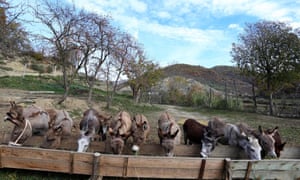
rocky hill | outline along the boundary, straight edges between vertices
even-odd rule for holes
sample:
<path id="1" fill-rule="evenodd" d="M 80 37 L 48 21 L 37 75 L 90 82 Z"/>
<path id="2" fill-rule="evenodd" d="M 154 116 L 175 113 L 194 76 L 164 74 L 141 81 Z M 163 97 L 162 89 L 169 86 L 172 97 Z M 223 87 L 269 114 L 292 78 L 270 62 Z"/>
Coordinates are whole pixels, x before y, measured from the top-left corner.
<path id="1" fill-rule="evenodd" d="M 211 68 L 205 68 L 201 66 L 196 66 L 184 64 L 176 64 L 163 68 L 164 79 L 175 76 L 183 77 L 187 79 L 191 79 L 200 83 L 207 86 L 211 87 L 219 91 L 225 91 L 225 86 L 228 92 L 236 92 L 236 91 L 240 94 L 251 94 L 251 85 L 245 76 L 241 75 L 239 70 L 235 67 L 229 66 L 218 66 Z"/>

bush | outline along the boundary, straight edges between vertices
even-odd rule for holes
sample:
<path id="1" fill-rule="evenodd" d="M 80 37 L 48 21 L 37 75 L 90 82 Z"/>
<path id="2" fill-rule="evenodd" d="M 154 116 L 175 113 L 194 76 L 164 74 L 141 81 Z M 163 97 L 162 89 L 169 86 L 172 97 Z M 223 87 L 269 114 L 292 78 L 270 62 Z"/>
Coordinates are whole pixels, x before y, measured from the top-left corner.
<path id="1" fill-rule="evenodd" d="M 28 52 L 24 52 L 23 55 L 25 55 L 29 56 L 38 61 L 42 61 L 44 58 L 44 57 L 43 53 L 39 52 L 29 51 Z"/>
<path id="2" fill-rule="evenodd" d="M 50 66 L 47 66 L 46 71 L 46 73 L 52 73 L 53 71 L 53 70 L 52 66 L 48 65 Z"/>
<path id="3" fill-rule="evenodd" d="M 39 72 L 40 74 L 45 73 L 44 67 L 41 65 L 35 64 L 31 64 L 30 67 L 31 69 Z"/>
<path id="4" fill-rule="evenodd" d="M 213 104 L 213 107 L 217 109 L 230 110 L 242 110 L 243 108 L 242 101 L 240 100 L 238 100 L 230 98 L 229 99 L 228 98 L 226 102 L 226 99 L 220 99 L 216 100 Z"/>

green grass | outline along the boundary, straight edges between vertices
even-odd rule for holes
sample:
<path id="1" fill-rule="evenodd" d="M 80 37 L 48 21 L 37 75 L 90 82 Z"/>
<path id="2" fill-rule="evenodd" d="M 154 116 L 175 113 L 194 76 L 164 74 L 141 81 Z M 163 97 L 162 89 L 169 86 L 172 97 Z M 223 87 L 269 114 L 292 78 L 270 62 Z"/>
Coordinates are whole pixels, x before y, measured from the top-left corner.
<path id="1" fill-rule="evenodd" d="M 21 77 L 17 76 L 13 77 L 9 76 L 3 76 L 5 77 L 0 77 L 0 88 L 10 88 L 24 90 L 35 91 L 33 90 L 50 91 L 54 91 L 57 93 L 63 93 L 63 87 L 57 83 L 58 81 L 58 77 L 54 77 L 50 78 L 45 76 L 38 77 L 40 76 L 27 76 Z"/>
<path id="2" fill-rule="evenodd" d="M 31 91 L 53 91 L 57 94 L 63 94 L 64 92 L 63 86 L 60 84 L 61 80 L 60 76 L 55 77 L 53 76 L 27 76 L 21 77 L 17 76 L 13 77 L 7 76 L 3 76 L 5 77 L 0 77 L 0 88 L 8 88 L 24 90 Z M 112 106 L 117 107 L 109 111 L 116 112 L 114 111 L 125 110 L 134 113 L 142 113 L 147 112 L 158 111 L 159 109 L 158 107 L 145 104 L 136 104 L 134 103 L 130 94 L 115 94 Z M 70 96 L 87 97 L 88 95 L 88 88 L 82 80 L 80 81 L 74 81 L 70 89 Z M 93 100 L 96 102 L 100 101 L 102 102 L 106 102 L 106 92 L 100 89 L 93 89 Z"/>

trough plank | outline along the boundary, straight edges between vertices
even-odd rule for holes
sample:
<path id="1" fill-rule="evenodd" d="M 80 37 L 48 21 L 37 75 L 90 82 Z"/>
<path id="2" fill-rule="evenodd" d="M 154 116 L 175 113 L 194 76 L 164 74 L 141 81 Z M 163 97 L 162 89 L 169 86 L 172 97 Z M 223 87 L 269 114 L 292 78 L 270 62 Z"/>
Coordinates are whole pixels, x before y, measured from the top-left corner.
<path id="1" fill-rule="evenodd" d="M 13 147 L 1 147 L 1 166 L 6 168 L 10 168 L 27 169 L 34 170 L 51 171 L 67 173 L 70 169 L 70 159 L 69 152 L 68 152 L 53 150 L 51 151 L 35 148 Z"/>
<path id="2" fill-rule="evenodd" d="M 120 156 L 106 155 L 102 155 L 100 161 L 101 161 L 100 168 L 100 176 L 106 176 L 129 177 L 138 177 L 149 178 L 153 177 L 166 178 L 177 179 L 175 178 L 186 179 L 197 179 L 198 177 L 202 159 L 198 158 L 188 158 L 178 157 L 174 158 L 162 157 L 136 156 Z M 218 177 L 222 177 L 224 169 L 224 159 L 210 159 L 207 160 L 203 177 L 206 179 L 217 179 Z M 128 167 L 124 167 L 125 164 Z M 124 162 L 129 161 L 126 163 Z M 126 170 L 123 169 L 126 168 Z M 126 174 L 123 173 L 126 172 Z"/>
<path id="3" fill-rule="evenodd" d="M 249 177 L 252 178 L 273 178 L 286 179 L 288 176 L 288 179 L 296 179 L 300 177 L 300 160 L 282 159 L 280 160 L 269 160 L 255 161 L 251 161 L 252 163 L 251 171 L 249 173 Z M 235 178 L 243 178 L 247 172 L 247 166 L 249 161 L 245 160 L 233 160 L 229 163 L 231 163 L 231 169 L 232 177 Z"/>
<path id="4" fill-rule="evenodd" d="M 284 148 L 284 149 L 281 153 L 281 157 L 279 158 L 284 159 L 300 159 L 300 147 L 298 146 L 289 146 L 287 144 Z"/>
<path id="5" fill-rule="evenodd" d="M 103 177 L 103 176 L 118 177 L 153 178 L 180 179 L 198 179 L 199 174 L 204 179 L 225 179 L 225 166 L 228 167 L 227 171 L 231 178 L 246 178 L 255 179 L 259 178 L 264 179 L 295 179 L 300 178 L 300 160 L 283 159 L 255 161 L 241 160 L 233 160 L 227 159 L 219 158 L 207 158 L 204 166 L 202 158 L 178 157 L 144 156 L 99 154 L 99 161 L 95 161 L 93 153 L 79 153 L 71 151 L 55 150 L 21 147 L 12 147 L 1 145 L 0 152 L 1 168 L 13 168 L 44 171 L 91 175 Z M 251 163 L 251 168 L 247 168 L 250 161 Z M 201 174 L 201 168 L 205 169 Z"/>
<path id="6" fill-rule="evenodd" d="M 76 174 L 85 174 L 89 175 L 92 174 L 93 164 L 92 165 L 93 159 L 93 153 L 73 153 L 73 173 Z"/>

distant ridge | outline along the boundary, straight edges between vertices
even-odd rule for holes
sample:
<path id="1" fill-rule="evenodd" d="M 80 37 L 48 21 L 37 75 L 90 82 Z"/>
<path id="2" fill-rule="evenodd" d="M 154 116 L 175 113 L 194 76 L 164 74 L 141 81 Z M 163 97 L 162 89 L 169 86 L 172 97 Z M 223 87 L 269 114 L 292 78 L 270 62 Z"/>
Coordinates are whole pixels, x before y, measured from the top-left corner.
<path id="1" fill-rule="evenodd" d="M 200 66 L 191 65 L 185 64 L 175 64 L 166 67 L 162 69 L 164 74 L 164 78 L 175 76 L 180 76 L 188 79 L 192 79 L 201 83 L 202 84 L 209 86 L 221 91 L 225 91 L 225 83 L 228 91 L 235 92 L 235 86 L 239 94 L 243 94 L 248 93 L 246 94 L 251 94 L 251 84 L 248 82 L 246 77 L 240 74 L 240 72 L 238 68 L 231 66 L 216 66 L 212 68 L 207 68 Z"/>

